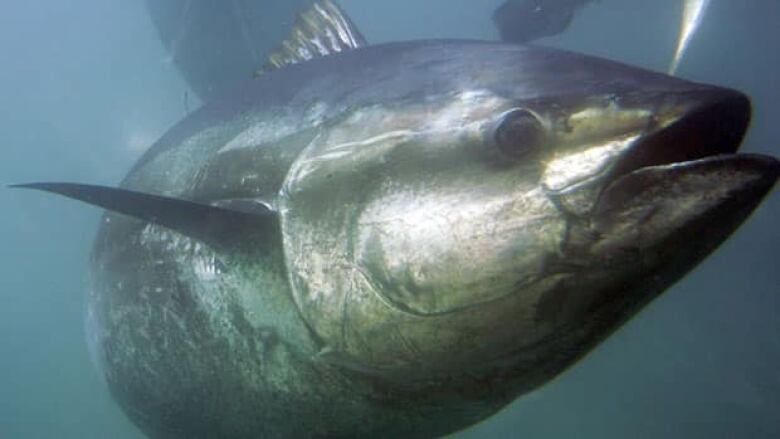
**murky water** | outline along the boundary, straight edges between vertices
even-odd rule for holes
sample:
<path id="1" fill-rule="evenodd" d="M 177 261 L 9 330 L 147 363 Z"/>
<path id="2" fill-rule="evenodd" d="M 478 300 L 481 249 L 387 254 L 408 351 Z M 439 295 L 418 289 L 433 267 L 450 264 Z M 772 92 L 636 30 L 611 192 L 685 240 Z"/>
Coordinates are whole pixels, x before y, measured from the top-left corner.
<path id="1" fill-rule="evenodd" d="M 498 415 L 455 437 L 590 437 L 594 438 L 655 437 L 780 437 L 780 266 L 778 262 L 780 198 L 774 193 L 736 235 L 690 275 L 660 298 L 574 368 L 542 389 L 524 397 Z M 6 4 L 0 18 L 0 138 L 0 183 L 57 180 L 115 184 L 147 146 L 196 104 L 187 87 L 161 47 L 141 1 L 83 0 L 76 2 L 34 0 Z M 0 437 L 133 438 L 142 436 L 115 405 L 91 364 L 84 340 L 83 317 L 88 251 L 99 213 L 68 201 L 0 189 L 0 263 Z M 681 77 L 734 87 L 753 96 L 755 114 L 744 150 L 779 155 L 780 85 L 780 2 L 714 2 L 678 73 Z M 679 1 L 605 0 L 583 10 L 567 34 L 541 43 L 596 54 L 664 72 L 673 53 L 680 14 Z M 427 38 L 496 38 L 489 18 L 498 1 L 438 0 L 341 0 L 344 7 L 372 42 Z"/>

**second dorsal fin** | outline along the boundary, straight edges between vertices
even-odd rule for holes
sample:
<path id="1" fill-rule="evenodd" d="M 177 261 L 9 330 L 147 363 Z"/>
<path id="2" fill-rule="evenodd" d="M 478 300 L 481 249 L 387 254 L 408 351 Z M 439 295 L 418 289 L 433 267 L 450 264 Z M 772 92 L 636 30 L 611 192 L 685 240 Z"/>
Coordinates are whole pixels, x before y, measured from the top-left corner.
<path id="1" fill-rule="evenodd" d="M 344 11 L 330 0 L 318 0 L 307 10 L 299 15 L 290 37 L 282 43 L 280 47 L 270 55 L 268 60 L 261 70 L 255 72 L 257 76 L 271 70 L 325 56 L 365 46 L 367 41 Z"/>

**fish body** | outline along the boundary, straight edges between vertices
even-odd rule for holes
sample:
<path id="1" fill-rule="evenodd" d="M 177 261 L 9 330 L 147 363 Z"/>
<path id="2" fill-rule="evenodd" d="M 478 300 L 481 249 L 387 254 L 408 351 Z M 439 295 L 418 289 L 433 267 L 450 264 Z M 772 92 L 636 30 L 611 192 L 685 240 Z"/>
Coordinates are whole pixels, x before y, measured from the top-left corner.
<path id="1" fill-rule="evenodd" d="M 140 160 L 121 185 L 124 189 L 226 207 L 239 200 L 264 205 L 278 214 L 278 223 L 243 234 L 249 248 L 232 253 L 159 226 L 117 214 L 105 215 L 92 255 L 93 290 L 89 298 L 93 346 L 113 395 L 141 428 L 154 437 L 436 436 L 456 431 L 485 418 L 521 394 L 542 385 L 569 366 L 707 254 L 751 211 L 777 178 L 777 163 L 770 158 L 730 155 L 738 145 L 749 119 L 749 102 L 737 92 L 692 83 L 598 59 L 550 49 L 471 42 L 415 42 L 370 47 L 269 72 L 236 93 L 209 104 L 172 129 Z"/>
<path id="2" fill-rule="evenodd" d="M 133 422 L 151 437 L 436 437 L 467 428 L 563 372 L 710 253 L 753 211 L 776 182 L 780 166 L 772 157 L 736 153 L 750 120 L 750 101 L 737 91 L 687 81 L 598 58 L 553 49 L 471 41 L 418 41 L 370 46 L 314 58 L 266 72 L 208 103 L 172 128 L 137 162 L 118 189 L 59 183 L 32 184 L 25 187 L 58 193 L 109 209 L 99 227 L 91 257 L 92 288 L 88 300 L 89 345 L 112 394 Z"/>

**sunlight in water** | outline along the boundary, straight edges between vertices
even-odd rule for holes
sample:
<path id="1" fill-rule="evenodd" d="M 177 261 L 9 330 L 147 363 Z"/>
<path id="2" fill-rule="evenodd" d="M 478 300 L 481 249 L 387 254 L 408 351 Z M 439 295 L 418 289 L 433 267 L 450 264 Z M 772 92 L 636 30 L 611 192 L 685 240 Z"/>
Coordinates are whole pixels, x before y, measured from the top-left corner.
<path id="1" fill-rule="evenodd" d="M 669 73 L 674 75 L 688 47 L 693 36 L 699 28 L 711 0 L 684 0 L 683 8 L 683 15 L 680 34 L 676 51 L 673 60 L 669 69 Z"/>

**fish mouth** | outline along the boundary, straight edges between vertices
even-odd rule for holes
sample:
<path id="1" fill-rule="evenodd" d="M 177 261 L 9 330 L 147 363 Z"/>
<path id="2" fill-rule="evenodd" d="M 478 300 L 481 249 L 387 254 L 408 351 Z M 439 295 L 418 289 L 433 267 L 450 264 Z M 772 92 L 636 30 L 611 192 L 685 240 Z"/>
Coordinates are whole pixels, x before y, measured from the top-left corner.
<path id="1" fill-rule="evenodd" d="M 654 123 L 657 127 L 643 137 L 631 151 L 613 170 L 613 180 L 642 168 L 662 165 L 681 164 L 720 155 L 733 155 L 738 151 L 749 125 L 751 117 L 751 102 L 743 93 L 732 90 L 715 87 L 665 96 L 658 106 Z"/>
<path id="2" fill-rule="evenodd" d="M 780 162 L 771 156 L 737 153 L 750 121 L 750 102 L 742 93 L 718 88 L 704 89 L 673 97 L 676 103 L 667 105 L 667 124 L 660 120 L 658 129 L 638 140 L 614 167 L 589 216 L 570 229 L 569 252 L 576 263 L 573 278 L 579 291 L 590 290 L 592 295 L 577 295 L 579 302 L 570 309 L 588 309 L 591 325 L 605 325 L 595 333 L 607 331 L 624 321 L 692 269 L 718 247 L 748 218 L 774 186 L 780 174 Z M 560 331 L 576 333 L 581 325 L 578 320 L 576 331 L 570 327 Z M 659 119 L 664 117 L 664 111 L 658 111 Z M 594 285 L 589 290 L 580 285 Z M 555 317 L 564 321 L 571 318 Z"/>
<path id="3" fill-rule="evenodd" d="M 657 196 L 677 197 L 691 191 L 703 196 L 725 192 L 747 196 L 756 205 L 776 182 L 780 166 L 777 160 L 769 156 L 737 153 L 749 126 L 751 115 L 751 101 L 742 93 L 724 88 L 708 87 L 702 89 L 666 96 L 658 109 L 657 128 L 644 136 L 611 170 L 609 180 L 597 203 L 596 213 L 614 210 L 619 205 L 627 203 L 632 198 L 654 189 Z"/>

